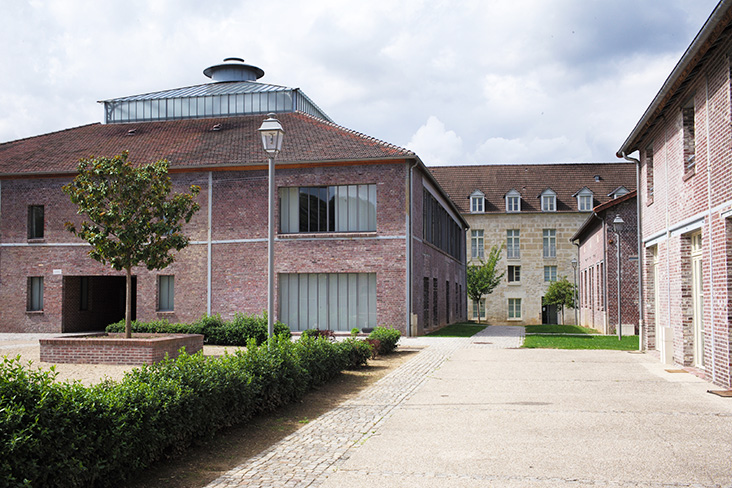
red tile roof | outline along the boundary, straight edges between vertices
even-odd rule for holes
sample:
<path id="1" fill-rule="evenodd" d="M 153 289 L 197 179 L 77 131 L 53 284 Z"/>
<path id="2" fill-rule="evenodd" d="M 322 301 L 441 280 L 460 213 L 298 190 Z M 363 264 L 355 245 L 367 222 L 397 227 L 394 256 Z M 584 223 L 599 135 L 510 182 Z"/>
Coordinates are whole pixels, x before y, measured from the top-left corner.
<path id="1" fill-rule="evenodd" d="M 260 165 L 267 162 L 257 130 L 265 118 L 263 114 L 225 118 L 197 119 L 119 124 L 93 124 L 0 144 L 0 175 L 24 175 L 74 172 L 79 159 L 94 156 L 113 156 L 127 150 L 131 161 L 141 163 L 167 159 L 173 168 Z M 285 139 L 282 152 L 277 157 L 278 163 L 301 163 L 319 161 L 373 160 L 417 157 L 413 152 L 305 114 L 297 112 L 276 114 L 285 131 Z M 212 130 L 215 125 L 220 125 L 220 130 Z"/>
<path id="2" fill-rule="evenodd" d="M 485 213 L 505 213 L 505 194 L 514 189 L 521 194 L 521 212 L 541 211 L 539 195 L 546 189 L 550 189 L 557 193 L 557 211 L 577 211 L 577 199 L 574 195 L 585 186 L 592 191 L 594 196 L 593 206 L 605 203 L 611 199 L 608 194 L 622 185 L 630 191 L 635 189 L 635 167 L 634 163 L 622 163 L 588 163 L 456 166 L 429 167 L 436 180 L 463 213 L 469 213 L 469 197 L 475 190 L 479 190 L 485 194 Z M 599 176 L 599 181 L 595 181 L 595 176 Z"/>

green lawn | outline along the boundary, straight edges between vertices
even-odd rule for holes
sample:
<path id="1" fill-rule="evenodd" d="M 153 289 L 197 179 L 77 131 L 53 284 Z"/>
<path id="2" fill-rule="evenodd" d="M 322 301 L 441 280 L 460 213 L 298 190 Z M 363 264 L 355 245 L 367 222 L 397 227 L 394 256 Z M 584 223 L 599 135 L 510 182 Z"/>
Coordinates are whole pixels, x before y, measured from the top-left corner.
<path id="1" fill-rule="evenodd" d="M 445 327 L 437 331 L 427 334 L 430 337 L 470 337 L 486 328 L 488 325 L 480 325 L 472 323 L 457 323 Z"/>
<path id="2" fill-rule="evenodd" d="M 598 334 L 598 331 L 590 328 L 572 325 L 550 325 L 531 325 L 525 327 L 526 334 L 538 334 L 536 333 L 545 334 L 551 333 L 566 334 Z"/>
<path id="3" fill-rule="evenodd" d="M 624 336 L 622 340 L 618 340 L 617 336 L 599 336 L 595 335 L 579 336 L 557 335 L 526 335 L 523 348 L 576 349 L 609 350 L 638 350 L 639 346 L 638 336 Z M 529 327 L 526 327 L 528 333 Z"/>

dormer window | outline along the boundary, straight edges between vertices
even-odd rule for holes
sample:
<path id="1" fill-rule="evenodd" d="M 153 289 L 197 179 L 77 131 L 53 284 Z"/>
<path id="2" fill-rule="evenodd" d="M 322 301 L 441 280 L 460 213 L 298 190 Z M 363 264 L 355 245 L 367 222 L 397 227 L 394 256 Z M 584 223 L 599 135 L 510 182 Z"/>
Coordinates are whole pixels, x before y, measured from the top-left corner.
<path id="1" fill-rule="evenodd" d="M 578 192 L 573 195 L 577 198 L 577 207 L 579 211 L 591 211 L 593 207 L 593 192 L 586 187 L 584 187 Z"/>
<path id="2" fill-rule="evenodd" d="M 507 193 L 505 197 L 506 205 L 506 212 L 511 213 L 521 212 L 521 196 L 519 192 L 513 189 Z"/>
<path id="3" fill-rule="evenodd" d="M 485 197 L 484 193 L 479 190 L 475 190 L 470 196 L 470 198 L 471 206 L 470 204 L 471 213 L 485 213 Z"/>
<path id="4" fill-rule="evenodd" d="M 620 186 L 614 190 L 609 194 L 606 196 L 613 198 L 611 199 L 616 199 L 625 195 L 629 193 L 629 190 L 623 186 Z"/>
<path id="5" fill-rule="evenodd" d="M 542 192 L 540 196 L 541 200 L 541 208 L 543 212 L 556 212 L 556 194 L 552 189 L 548 189 Z"/>

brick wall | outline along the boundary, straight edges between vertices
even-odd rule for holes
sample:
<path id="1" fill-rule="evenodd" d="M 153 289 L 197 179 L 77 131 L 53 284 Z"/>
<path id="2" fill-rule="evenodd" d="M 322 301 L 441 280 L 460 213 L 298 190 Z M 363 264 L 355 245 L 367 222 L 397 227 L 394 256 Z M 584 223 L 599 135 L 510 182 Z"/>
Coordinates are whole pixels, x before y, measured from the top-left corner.
<path id="1" fill-rule="evenodd" d="M 133 268 L 136 285 L 136 317 L 141 320 L 164 319 L 189 323 L 207 312 L 208 236 L 208 211 L 209 177 L 212 182 L 211 257 L 211 312 L 229 318 L 237 312 L 259 314 L 267 308 L 267 171 L 256 171 L 173 173 L 174 191 L 185 191 L 192 183 L 202 187 L 197 199 L 202 208 L 184 229 L 191 238 L 191 244 L 177 255 L 176 262 L 162 271 L 149 271 L 143 267 Z M 100 329 L 99 308 L 109 309 L 104 303 L 115 298 L 91 294 L 91 311 L 78 310 L 80 277 L 124 277 L 124 273 L 116 271 L 89 258 L 87 245 L 64 230 L 64 222 L 80 220 L 73 205 L 61 190 L 68 178 L 2 180 L 0 235 L 0 331 L 53 332 Z M 377 185 L 377 224 L 375 232 L 277 235 L 275 246 L 275 273 L 377 273 L 377 320 L 379 325 L 393 325 L 406 333 L 406 246 L 407 164 L 402 162 L 319 167 L 277 168 L 277 187 L 373 184 Z M 29 242 L 27 238 L 27 209 L 28 205 L 45 205 L 45 234 L 43 241 Z M 157 312 L 159 275 L 173 275 L 175 282 L 175 306 L 173 312 Z M 44 281 L 44 306 L 42 311 L 27 312 L 28 276 L 42 276 Z M 428 274 L 464 284 L 464 266 L 452 258 L 428 270 Z M 421 237 L 421 177 L 415 169 L 413 235 Z M 423 295 L 423 273 L 414 272 L 413 312 L 418 313 Z M 438 250 L 421 247 L 418 240 L 413 251 L 415 255 L 446 256 Z M 94 289 L 106 283 L 101 280 L 91 280 Z M 455 311 L 449 320 L 455 320 L 465 316 Z M 279 212 L 275 217 L 279 229 Z"/>
<path id="2" fill-rule="evenodd" d="M 702 239 L 704 351 L 702 368 L 709 379 L 718 384 L 731 387 L 730 372 L 731 339 L 730 328 L 730 291 L 729 212 L 732 208 L 732 177 L 729 164 L 731 155 L 730 102 L 730 65 L 728 57 L 732 43 L 727 39 L 718 47 L 665 111 L 665 117 L 656 120 L 651 131 L 643 138 L 638 147 L 652 148 L 653 158 L 652 178 L 648 168 L 648 155 L 642 150 L 641 179 L 643 238 L 647 248 L 643 277 L 644 281 L 645 317 L 648 333 L 645 344 L 650 348 L 659 348 L 660 327 L 669 327 L 673 337 L 673 360 L 678 364 L 690 366 L 693 361 L 694 340 L 691 292 L 690 235 L 701 231 Z M 689 149 L 689 144 L 684 144 L 683 108 L 694 105 L 694 139 L 695 161 L 693 168 L 688 168 L 683 156 Z M 654 185 L 653 200 L 647 198 L 648 184 Z M 654 252 L 659 258 L 654 269 L 653 260 Z"/>

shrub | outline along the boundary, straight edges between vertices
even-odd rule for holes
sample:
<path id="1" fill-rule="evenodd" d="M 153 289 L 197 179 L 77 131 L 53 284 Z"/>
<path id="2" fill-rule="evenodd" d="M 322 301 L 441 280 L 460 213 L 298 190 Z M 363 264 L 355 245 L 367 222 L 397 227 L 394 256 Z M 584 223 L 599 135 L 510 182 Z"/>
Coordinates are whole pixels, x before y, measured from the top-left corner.
<path id="1" fill-rule="evenodd" d="M 378 326 L 368 336 L 369 339 L 375 339 L 380 341 L 379 354 L 390 354 L 396 347 L 401 335 L 399 331 L 393 328 Z"/>
<path id="2" fill-rule="evenodd" d="M 354 337 L 358 336 L 358 335 L 360 331 L 358 328 L 352 328 L 351 331 L 351 336 Z"/>
<path id="3" fill-rule="evenodd" d="M 171 323 L 164 319 L 148 322 L 132 321 L 132 329 L 133 333 L 167 333 L 200 334 L 204 335 L 204 342 L 209 345 L 222 345 L 245 346 L 250 339 L 254 339 L 258 346 L 267 340 L 268 328 L 266 313 L 262 316 L 248 315 L 237 313 L 231 321 L 224 320 L 220 315 L 204 316 L 191 324 Z M 276 336 L 283 335 L 290 339 L 291 333 L 288 327 L 279 321 L 274 323 L 274 332 Z M 106 332 L 124 332 L 124 320 L 108 325 Z"/>
<path id="4" fill-rule="evenodd" d="M 374 357 L 375 351 L 369 343 L 363 340 L 358 340 L 354 338 L 349 338 L 337 344 L 348 363 L 346 367 L 348 369 L 353 369 L 367 365 L 367 360 Z"/>
<path id="5" fill-rule="evenodd" d="M 317 338 L 322 337 L 326 338 L 330 340 L 335 340 L 335 335 L 332 330 L 322 329 L 307 329 L 302 332 L 301 337 L 310 337 Z"/>
<path id="6" fill-rule="evenodd" d="M 34 371 L 20 364 L 20 359 L 4 359 L 0 366 L 0 460 L 0 479 L 8 486 L 76 487 L 119 486 L 126 477 L 170 453 L 182 450 L 197 438 L 210 436 L 221 428 L 248 420 L 255 414 L 272 410 L 302 397 L 307 390 L 328 381 L 343 369 L 365 363 L 367 344 L 351 338 L 339 344 L 324 338 L 303 337 L 295 343 L 282 335 L 258 347 L 254 338 L 249 340 L 246 350 L 219 357 L 186 354 L 132 370 L 118 383 L 110 381 L 87 388 L 78 383 L 55 383 L 55 372 Z"/>

